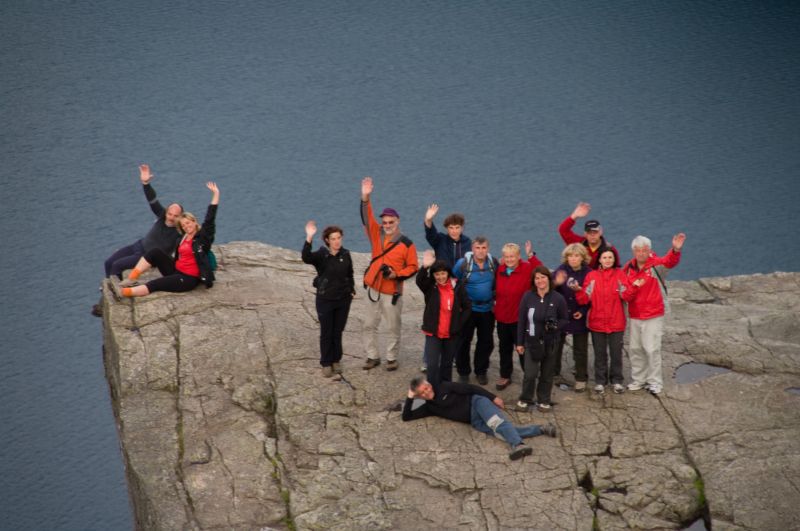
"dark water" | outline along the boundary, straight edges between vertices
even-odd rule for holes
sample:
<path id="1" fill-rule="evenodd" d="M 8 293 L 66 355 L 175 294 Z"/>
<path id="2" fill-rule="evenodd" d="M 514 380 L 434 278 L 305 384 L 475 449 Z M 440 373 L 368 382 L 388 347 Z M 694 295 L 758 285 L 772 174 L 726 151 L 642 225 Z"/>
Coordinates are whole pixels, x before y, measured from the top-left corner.
<path id="1" fill-rule="evenodd" d="M 201 213 L 209 197 L 203 182 L 217 179 L 222 191 L 218 242 L 253 239 L 297 248 L 307 218 L 342 224 L 349 248 L 366 250 L 357 215 L 359 179 L 368 173 L 376 179 L 375 203 L 399 209 L 406 233 L 422 244 L 421 221 L 427 202 L 440 202 L 443 214 L 457 209 L 466 213 L 468 234 L 487 233 L 496 251 L 502 242 L 532 239 L 540 257 L 553 266 L 562 247 L 554 228 L 579 200 L 591 201 L 611 240 L 629 257 L 628 243 L 638 232 L 651 236 L 658 251 L 666 250 L 673 232 L 687 231 L 686 254 L 672 279 L 797 269 L 796 220 L 800 163 L 800 5 L 795 2 L 385 2 L 9 1 L 0 3 L 0 148 L 3 202 L 0 221 L 3 236 L 0 337 L 0 527 L 11 529 L 124 529 L 132 526 L 117 440 L 102 369 L 100 323 L 88 315 L 102 272 L 102 260 L 116 247 L 142 235 L 150 221 L 134 168 L 143 161 L 153 165 L 159 195 Z"/>
<path id="2" fill-rule="evenodd" d="M 731 369 L 702 363 L 690 362 L 680 365 L 674 372 L 674 378 L 677 384 L 683 384 L 694 383 L 709 378 L 713 376 L 730 372 Z"/>

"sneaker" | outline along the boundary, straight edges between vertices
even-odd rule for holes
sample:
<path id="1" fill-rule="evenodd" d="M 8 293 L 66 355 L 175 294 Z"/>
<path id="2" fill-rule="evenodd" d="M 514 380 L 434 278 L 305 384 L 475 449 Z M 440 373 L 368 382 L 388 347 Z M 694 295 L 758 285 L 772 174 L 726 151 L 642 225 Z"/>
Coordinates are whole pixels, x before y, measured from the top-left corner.
<path id="1" fill-rule="evenodd" d="M 641 383 L 633 382 L 627 385 L 627 389 L 630 391 L 638 391 L 646 388 L 646 385 Z"/>
<path id="2" fill-rule="evenodd" d="M 469 375 L 466 375 L 458 374 L 458 382 L 461 383 L 469 383 Z"/>
<path id="3" fill-rule="evenodd" d="M 511 450 L 508 457 L 512 460 L 517 460 L 521 458 L 532 454 L 532 450 L 533 449 L 522 443 L 520 443 Z"/>
<path id="4" fill-rule="evenodd" d="M 604 386 L 600 384 L 598 384 L 593 387 L 594 392 L 595 392 L 599 394 L 604 394 Z"/>
<path id="5" fill-rule="evenodd" d="M 370 370 L 380 365 L 381 364 L 381 360 L 379 359 L 375 359 L 367 358 L 367 360 L 365 363 L 362 367 L 363 370 Z"/>
<path id="6" fill-rule="evenodd" d="M 656 395 L 661 394 L 663 389 L 660 385 L 654 384 L 649 384 L 647 388 L 647 389 L 651 394 Z"/>
<path id="7" fill-rule="evenodd" d="M 574 388 L 574 391 L 578 393 L 583 392 L 585 391 L 587 386 L 586 382 L 580 381 L 576 381 Z"/>
<path id="8" fill-rule="evenodd" d="M 488 377 L 484 374 L 477 374 L 476 377 L 478 384 L 483 385 L 487 385 L 488 383 Z"/>
<path id="9" fill-rule="evenodd" d="M 555 425 L 551 423 L 549 423 L 541 427 L 542 434 L 553 438 L 557 437 L 557 429 Z"/>
<path id="10" fill-rule="evenodd" d="M 102 317 L 102 305 L 100 304 L 94 304 L 91 310 L 91 314 L 96 317 Z"/>
<path id="11" fill-rule="evenodd" d="M 323 366 L 322 369 L 322 373 L 323 377 L 328 378 L 332 377 L 333 373 L 334 375 L 333 368 L 330 366 Z"/>
<path id="12" fill-rule="evenodd" d="M 342 374 L 334 372 L 331 378 L 332 381 L 341 381 L 343 377 Z"/>
<path id="13" fill-rule="evenodd" d="M 420 368 L 420 372 L 422 373 L 426 373 L 427 371 L 427 367 L 426 365 L 422 365 Z"/>
<path id="14" fill-rule="evenodd" d="M 120 287 L 130 287 L 139 286 L 139 281 L 135 280 L 128 278 L 129 279 L 122 280 L 119 284 Z"/>
<path id="15" fill-rule="evenodd" d="M 341 364 L 338 362 L 333 362 L 332 367 L 334 374 L 340 374 L 342 373 Z"/>
<path id="16" fill-rule="evenodd" d="M 613 384 L 613 392 L 617 394 L 621 394 L 625 392 L 625 388 L 622 384 L 616 383 L 617 384 Z"/>
<path id="17" fill-rule="evenodd" d="M 515 410 L 521 412 L 525 412 L 529 411 L 530 406 L 527 402 L 520 400 L 516 403 L 515 408 Z"/>
<path id="18" fill-rule="evenodd" d="M 386 371 L 394 371 L 398 369 L 399 365 L 397 361 L 398 360 L 388 360 L 387 363 L 386 367 Z"/>
<path id="19" fill-rule="evenodd" d="M 551 404 L 540 403 L 537 407 L 538 411 L 543 412 L 549 412 L 552 408 Z"/>
<path id="20" fill-rule="evenodd" d="M 495 386 L 497 391 L 498 390 L 502 390 L 508 387 L 508 386 L 511 382 L 509 378 L 499 378 L 496 382 Z"/>

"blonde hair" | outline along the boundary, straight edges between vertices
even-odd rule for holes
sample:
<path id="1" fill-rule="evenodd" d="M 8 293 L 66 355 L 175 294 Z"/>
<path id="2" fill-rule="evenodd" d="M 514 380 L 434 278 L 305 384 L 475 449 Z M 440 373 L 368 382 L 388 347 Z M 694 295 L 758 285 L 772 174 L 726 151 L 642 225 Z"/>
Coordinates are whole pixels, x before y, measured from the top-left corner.
<path id="1" fill-rule="evenodd" d="M 187 219 L 194 222 L 197 226 L 197 231 L 201 230 L 201 226 L 198 221 L 196 217 L 191 213 L 187 212 L 182 212 L 177 220 L 176 227 L 180 234 L 184 234 L 184 232 L 181 223 L 182 220 Z"/>
<path id="2" fill-rule="evenodd" d="M 588 252 L 586 248 L 583 244 L 579 243 L 574 243 L 566 246 L 563 250 L 561 254 L 561 263 L 567 263 L 567 259 L 569 255 L 579 255 L 581 259 L 583 265 L 588 265 L 590 262 L 590 258 Z"/>
<path id="3" fill-rule="evenodd" d="M 517 255 L 521 255 L 521 251 L 519 246 L 515 243 L 506 243 L 502 248 L 502 253 L 509 252 L 513 252 L 517 254 Z"/>

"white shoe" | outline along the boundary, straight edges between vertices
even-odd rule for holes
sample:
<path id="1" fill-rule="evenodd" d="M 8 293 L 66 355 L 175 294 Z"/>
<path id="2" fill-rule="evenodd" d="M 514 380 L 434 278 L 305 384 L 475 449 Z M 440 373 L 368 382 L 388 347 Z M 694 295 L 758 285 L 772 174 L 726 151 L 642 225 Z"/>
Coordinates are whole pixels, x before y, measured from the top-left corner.
<path id="1" fill-rule="evenodd" d="M 651 394 L 656 395 L 661 394 L 663 390 L 663 388 L 659 385 L 655 384 L 652 384 L 648 385 L 647 389 Z"/>
<path id="2" fill-rule="evenodd" d="M 633 383 L 631 383 L 627 385 L 627 389 L 630 391 L 638 391 L 646 388 L 646 385 L 641 383 L 631 382 Z"/>
<path id="3" fill-rule="evenodd" d="M 600 384 L 596 384 L 593 389 L 595 393 L 603 394 L 604 392 L 604 386 Z"/>
<path id="4" fill-rule="evenodd" d="M 621 394 L 625 392 L 625 388 L 623 385 L 616 383 L 618 384 L 613 384 L 613 392 L 617 394 Z"/>

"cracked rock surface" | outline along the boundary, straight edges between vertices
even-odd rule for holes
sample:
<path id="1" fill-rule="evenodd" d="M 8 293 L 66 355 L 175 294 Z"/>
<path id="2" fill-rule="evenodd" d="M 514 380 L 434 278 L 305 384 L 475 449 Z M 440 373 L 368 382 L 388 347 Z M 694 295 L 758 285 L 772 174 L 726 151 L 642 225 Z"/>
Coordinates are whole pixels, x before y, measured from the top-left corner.
<path id="1" fill-rule="evenodd" d="M 560 436 L 529 439 L 534 455 L 512 463 L 505 444 L 460 424 L 433 417 L 403 424 L 396 406 L 421 363 L 422 335 L 418 330 L 424 301 L 412 283 L 405 291 L 399 371 L 364 370 L 360 331 L 365 308 L 363 289 L 354 301 L 345 335 L 344 380 L 338 383 L 321 377 L 311 267 L 301 263 L 298 252 L 252 242 L 236 242 L 214 247 L 220 266 L 215 287 L 184 294 L 157 294 L 134 300 L 116 301 L 107 288 L 104 301 L 105 361 L 138 528 L 147 529 L 579 529 L 680 528 L 702 517 L 716 529 L 788 529 L 800 526 L 800 395 L 786 390 L 800 387 L 800 273 L 778 273 L 669 283 L 671 310 L 666 322 L 663 348 L 665 391 L 657 398 L 642 391 L 602 396 L 556 388 L 552 413 L 508 413 L 517 424 L 554 422 Z M 716 365 L 732 370 L 691 384 L 677 384 L 670 375 L 687 361 Z M 512 386 L 499 393 L 508 405 L 516 401 L 522 374 L 516 366 Z M 572 384 L 571 347 L 566 347 L 562 375 Z M 368 256 L 354 253 L 355 271 L 364 271 Z M 496 350 L 490 371 L 490 384 L 498 376 Z"/>

